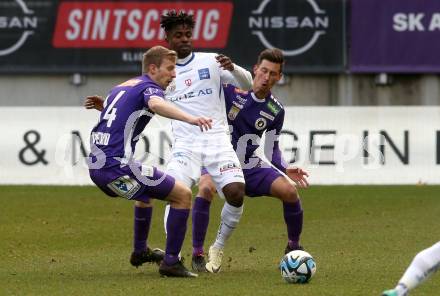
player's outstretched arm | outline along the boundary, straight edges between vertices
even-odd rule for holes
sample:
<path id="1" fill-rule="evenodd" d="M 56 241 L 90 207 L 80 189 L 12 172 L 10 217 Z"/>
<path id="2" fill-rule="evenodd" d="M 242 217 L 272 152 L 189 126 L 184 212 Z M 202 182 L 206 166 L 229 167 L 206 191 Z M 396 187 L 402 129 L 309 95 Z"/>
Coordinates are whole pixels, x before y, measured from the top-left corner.
<path id="1" fill-rule="evenodd" d="M 95 109 L 99 111 L 101 111 L 104 109 L 103 104 L 104 104 L 104 100 L 101 96 L 96 95 L 92 96 L 87 96 L 84 102 L 84 107 L 87 109 Z"/>
<path id="2" fill-rule="evenodd" d="M 286 170 L 286 174 L 298 187 L 302 188 L 306 188 L 310 185 L 309 184 L 306 178 L 309 176 L 307 172 L 306 172 L 300 168 L 294 167 L 288 167 Z"/>
<path id="3" fill-rule="evenodd" d="M 149 109 L 155 113 L 168 118 L 183 121 L 193 125 L 196 125 L 200 127 L 201 131 L 207 130 L 212 128 L 212 119 L 204 117 L 196 117 L 186 113 L 181 110 L 174 105 L 166 101 L 159 97 L 151 96 L 148 101 L 148 105 Z"/>

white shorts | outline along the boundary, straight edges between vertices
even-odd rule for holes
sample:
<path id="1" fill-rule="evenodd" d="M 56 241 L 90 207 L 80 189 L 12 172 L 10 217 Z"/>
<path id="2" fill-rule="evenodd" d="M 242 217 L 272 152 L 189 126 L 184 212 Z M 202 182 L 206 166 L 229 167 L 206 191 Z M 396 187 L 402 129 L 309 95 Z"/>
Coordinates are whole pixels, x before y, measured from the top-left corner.
<path id="1" fill-rule="evenodd" d="M 226 185 L 236 182 L 244 183 L 244 177 L 239 160 L 230 142 L 230 138 L 226 134 L 213 137 L 208 137 L 190 142 L 182 140 L 175 140 L 171 153 L 171 157 L 167 165 L 166 173 L 172 176 L 176 179 L 184 183 L 190 188 L 196 184 L 200 177 L 201 168 L 205 167 L 212 179 L 220 196 L 224 198 L 222 190 Z"/>

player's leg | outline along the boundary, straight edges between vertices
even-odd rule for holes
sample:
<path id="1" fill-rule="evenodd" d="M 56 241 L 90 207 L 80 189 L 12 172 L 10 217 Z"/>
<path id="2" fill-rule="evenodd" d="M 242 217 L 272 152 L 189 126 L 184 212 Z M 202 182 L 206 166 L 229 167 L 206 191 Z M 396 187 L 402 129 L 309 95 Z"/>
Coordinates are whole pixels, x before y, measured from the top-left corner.
<path id="1" fill-rule="evenodd" d="M 243 211 L 244 183 L 238 182 L 234 182 L 223 187 L 222 192 L 226 200 L 222 209 L 221 216 L 221 220 L 214 244 L 210 246 L 208 254 L 208 261 L 205 267 L 208 272 L 215 273 L 220 272 L 223 255 L 223 250 L 227 241 L 230 237 L 240 221 Z"/>
<path id="2" fill-rule="evenodd" d="M 167 164 L 166 173 L 182 183 L 189 188 L 192 188 L 195 184 L 196 179 L 200 176 L 200 162 L 196 156 L 191 150 L 188 145 L 180 143 L 175 143 L 171 152 L 171 157 Z M 170 205 L 168 203 L 165 208 L 164 217 L 164 228 L 166 234 L 167 228 L 167 221 L 170 209 Z"/>
<path id="3" fill-rule="evenodd" d="M 299 195 L 295 186 L 292 182 L 289 181 L 287 177 L 281 175 L 272 182 L 270 191 L 270 195 L 277 198 L 281 200 L 283 204 L 283 212 L 284 220 L 286 224 L 288 237 L 288 242 L 285 251 L 287 253 L 293 250 L 302 249 L 299 243 L 303 225 L 303 211 L 300 200 Z"/>
<path id="4" fill-rule="evenodd" d="M 397 285 L 394 289 L 383 292 L 382 296 L 406 296 L 410 290 L 414 289 L 419 285 L 431 275 L 440 268 L 440 242 L 438 242 L 430 247 L 418 253 L 414 258 L 410 265 L 407 269 Z"/>
<path id="5" fill-rule="evenodd" d="M 147 240 L 150 227 L 152 210 L 152 203 L 147 192 L 149 189 L 140 179 L 158 180 L 164 177 L 163 173 L 150 166 L 142 166 L 138 164 L 133 164 L 132 166 L 118 167 L 96 170 L 91 170 L 90 173 L 91 178 L 98 186 L 103 191 L 108 195 L 114 197 L 119 196 L 131 200 L 135 200 L 134 218 L 134 249 L 130 258 L 130 263 L 137 267 L 147 262 L 151 262 L 160 263 L 163 259 L 164 255 L 164 251 L 157 249 L 151 249 L 148 247 Z M 165 197 L 170 190 L 166 186 L 173 186 L 174 180 L 167 176 L 163 181 L 161 187 L 165 186 L 162 190 Z"/>
<path id="6" fill-rule="evenodd" d="M 170 207 L 166 227 L 167 234 L 166 241 L 165 257 L 159 268 L 160 274 L 164 276 L 179 277 L 197 277 L 197 274 L 192 273 L 185 267 L 180 259 L 179 255 L 184 241 L 191 204 L 191 200 L 192 194 L 190 189 L 186 185 L 179 181 L 176 181 L 172 190 L 165 199 L 169 203 Z"/>
<path id="7" fill-rule="evenodd" d="M 163 260 L 165 252 L 163 250 L 156 248 L 152 249 L 148 247 L 147 242 L 151 221 L 153 207 L 150 199 L 146 202 L 138 201 L 135 202 L 134 211 L 134 230 L 133 247 L 133 251 L 130 257 L 130 263 L 137 268 L 144 263 L 149 262 L 154 262 L 158 264 Z"/>
<path id="8" fill-rule="evenodd" d="M 243 173 L 237 156 L 232 148 L 232 145 L 228 142 L 227 144 L 216 147 L 215 153 L 212 153 L 205 161 L 206 167 L 216 186 L 219 195 L 225 198 L 225 202 L 221 214 L 221 220 L 216 239 L 209 249 L 208 256 L 208 262 L 206 266 L 207 271 L 215 273 L 219 271 L 221 267 L 223 252 L 226 242 L 232 234 L 238 224 L 243 212 L 243 202 L 245 189 Z"/>
<path id="9" fill-rule="evenodd" d="M 204 255 L 204 251 L 203 247 L 209 222 L 210 205 L 216 189 L 214 184 L 206 169 L 203 169 L 200 177 L 197 196 L 195 198 L 192 210 L 192 242 L 193 246 L 192 261 L 192 269 L 199 272 L 206 271 L 205 268 L 206 263 Z"/>

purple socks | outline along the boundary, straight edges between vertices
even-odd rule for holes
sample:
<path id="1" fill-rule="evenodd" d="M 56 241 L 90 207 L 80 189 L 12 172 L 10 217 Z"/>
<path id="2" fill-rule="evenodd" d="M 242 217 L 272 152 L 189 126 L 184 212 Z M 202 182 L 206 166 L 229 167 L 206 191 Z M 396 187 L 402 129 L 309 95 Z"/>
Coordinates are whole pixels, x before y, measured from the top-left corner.
<path id="1" fill-rule="evenodd" d="M 288 243 L 290 248 L 295 249 L 299 247 L 299 242 L 303 224 L 303 212 L 300 200 L 296 201 L 298 202 L 292 203 L 287 203 L 283 202 L 284 219 L 287 226 L 288 239 Z"/>
<path id="2" fill-rule="evenodd" d="M 172 265 L 179 261 L 179 253 L 182 247 L 185 236 L 187 226 L 187 222 L 189 215 L 189 209 L 177 209 L 170 207 L 166 228 L 167 228 L 167 233 L 165 257 L 164 261 L 168 265 Z"/>
<path id="3" fill-rule="evenodd" d="M 134 248 L 134 252 L 139 252 L 146 251 L 147 245 L 147 240 L 150 227 L 151 220 L 152 214 L 152 207 L 143 208 L 134 206 L 134 243 L 133 241 Z"/>
<path id="4" fill-rule="evenodd" d="M 200 197 L 196 197 L 193 208 L 192 213 L 192 233 L 193 255 L 195 256 L 204 254 L 203 246 L 209 222 L 209 214 L 210 206 L 211 202 L 207 200 Z"/>

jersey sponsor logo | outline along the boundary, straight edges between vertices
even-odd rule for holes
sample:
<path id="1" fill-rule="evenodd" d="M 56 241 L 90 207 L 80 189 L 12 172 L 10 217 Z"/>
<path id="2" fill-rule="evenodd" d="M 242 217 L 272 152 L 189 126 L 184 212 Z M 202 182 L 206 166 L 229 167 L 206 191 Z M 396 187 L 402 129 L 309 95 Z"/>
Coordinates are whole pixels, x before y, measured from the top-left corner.
<path id="1" fill-rule="evenodd" d="M 281 107 L 276 103 L 272 100 L 269 100 L 267 104 L 268 109 L 272 112 L 272 114 L 276 116 L 278 114 L 281 109 Z"/>
<path id="2" fill-rule="evenodd" d="M 128 199 L 132 199 L 134 195 L 138 192 L 141 187 L 141 185 L 134 179 L 127 175 L 118 178 L 107 185 L 113 192 L 120 196 Z"/>
<path id="3" fill-rule="evenodd" d="M 276 30 L 284 30 L 290 36 L 292 36 L 291 41 L 287 41 L 284 48 L 280 48 L 285 56 L 295 56 L 300 55 L 308 51 L 316 45 L 319 41 L 321 36 L 325 34 L 329 27 L 330 20 L 328 14 L 318 5 L 325 0 L 306 0 L 296 1 L 296 4 L 284 6 L 286 9 L 280 10 L 278 1 L 274 0 L 262 0 L 257 9 L 253 10 L 248 22 L 249 28 L 252 32 L 266 48 L 274 48 L 277 42 L 273 36 L 277 36 Z M 308 10 L 298 8 L 305 5 L 308 6 Z M 303 15 L 298 15 L 296 11 L 301 11 Z"/>
<path id="4" fill-rule="evenodd" d="M 269 114 L 264 111 L 261 110 L 259 113 L 261 115 L 272 121 L 276 118 L 275 117 Z"/>
<path id="5" fill-rule="evenodd" d="M 199 69 L 198 72 L 200 81 L 201 80 L 210 79 L 210 75 L 209 68 L 202 68 L 204 69 Z"/>
<path id="6" fill-rule="evenodd" d="M 173 158 L 180 164 L 184 166 L 188 166 L 189 160 L 190 159 L 189 155 L 183 152 L 177 152 L 173 153 Z"/>
<path id="7" fill-rule="evenodd" d="M 204 96 L 212 94 L 212 89 L 210 88 L 206 88 L 208 89 L 191 91 L 181 95 L 172 97 L 173 96 L 169 96 L 168 99 L 173 102 L 180 101 L 192 98 L 201 97 L 199 96 Z"/>
<path id="8" fill-rule="evenodd" d="M 267 124 L 267 123 L 266 119 L 261 117 L 262 118 L 258 118 L 255 123 L 255 128 L 258 130 L 264 130 L 266 128 Z"/>
<path id="9" fill-rule="evenodd" d="M 232 106 L 228 113 L 228 119 L 232 121 L 236 119 L 237 116 L 240 111 L 240 109 L 235 106 Z"/>
<path id="10" fill-rule="evenodd" d="M 110 133 L 98 132 L 92 132 L 91 136 L 93 144 L 98 145 L 107 146 L 109 142 L 111 135 Z"/>
<path id="11" fill-rule="evenodd" d="M 241 166 L 236 163 L 231 162 L 221 166 L 220 169 L 220 173 L 222 174 L 228 172 L 228 173 L 231 172 L 241 171 Z"/>
<path id="12" fill-rule="evenodd" d="M 241 110 L 241 108 L 242 110 L 244 106 L 240 104 L 237 102 L 233 101 L 232 103 L 238 108 Z"/>
<path id="13" fill-rule="evenodd" d="M 15 52 L 21 48 L 32 34 L 34 34 L 38 26 L 38 20 L 42 18 L 34 15 L 34 11 L 28 8 L 24 0 L 2 0 L 0 6 L 0 39 L 2 40 L 2 44 L 0 47 L 0 56 L 5 56 Z"/>
<path id="14" fill-rule="evenodd" d="M 242 96 L 238 95 L 236 95 L 236 99 L 238 100 L 240 104 L 244 105 L 247 101 L 247 98 L 243 98 Z"/>
<path id="15" fill-rule="evenodd" d="M 57 48 L 144 48 L 159 45 L 167 46 L 164 38 L 165 34 L 160 25 L 160 16 L 171 10 L 191 12 L 197 22 L 193 33 L 194 47 L 201 48 L 224 48 L 227 44 L 233 9 L 233 3 L 229 1 L 210 2 L 206 1 L 182 1 L 178 2 L 170 1 L 129 1 L 97 0 L 95 1 L 60 1 L 58 9 L 56 24 L 53 41 L 53 46 Z"/>
<path id="16" fill-rule="evenodd" d="M 187 79 L 186 78 L 185 83 L 187 86 L 191 86 L 192 82 L 191 79 Z"/>

